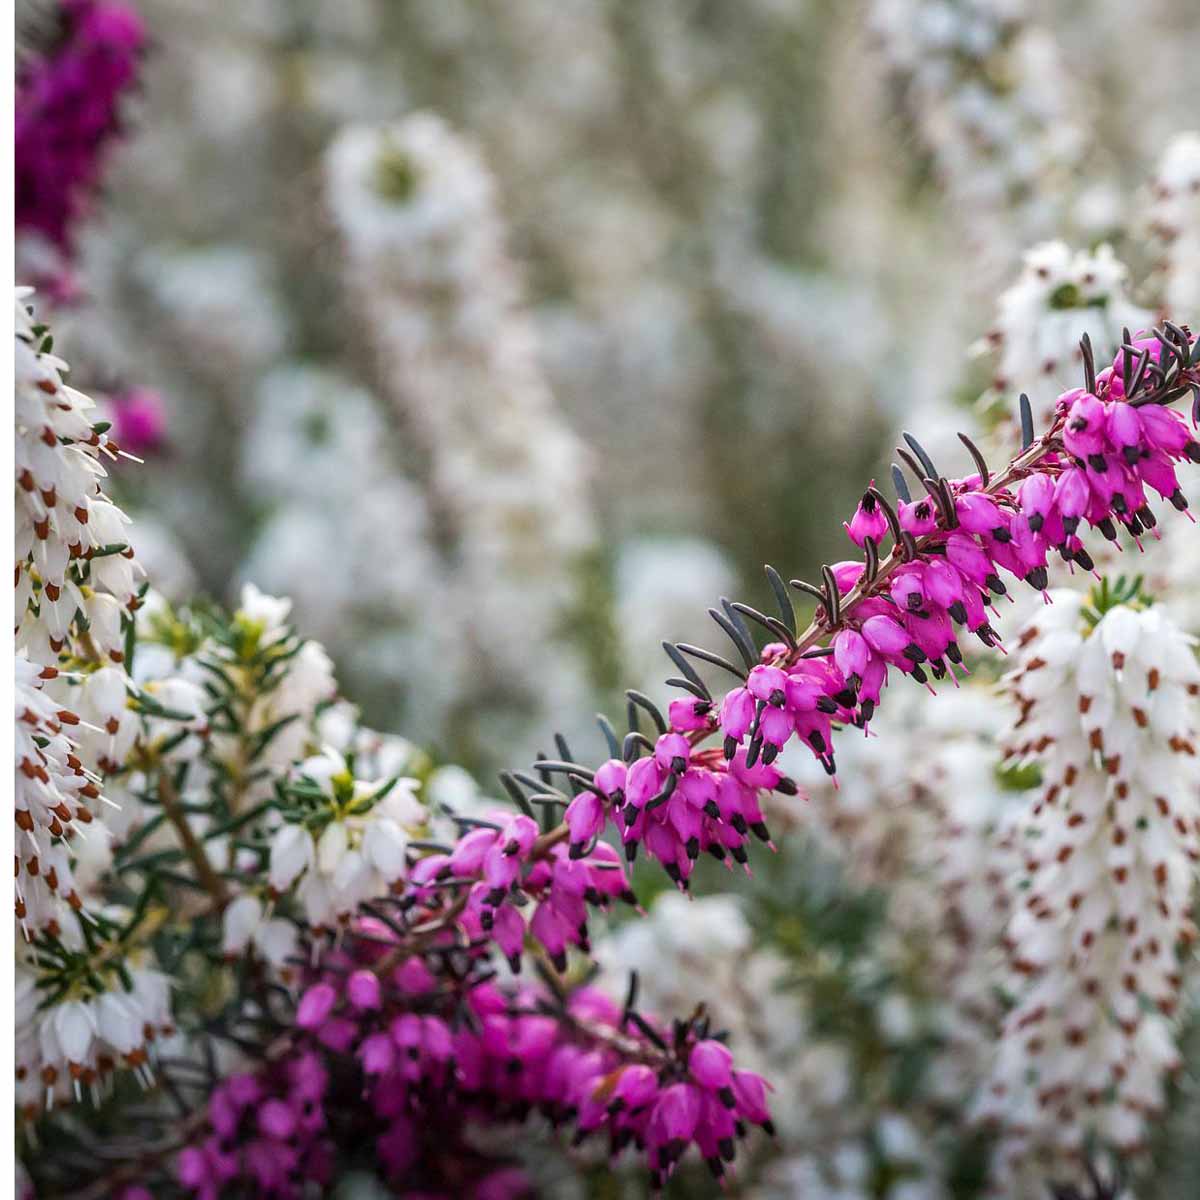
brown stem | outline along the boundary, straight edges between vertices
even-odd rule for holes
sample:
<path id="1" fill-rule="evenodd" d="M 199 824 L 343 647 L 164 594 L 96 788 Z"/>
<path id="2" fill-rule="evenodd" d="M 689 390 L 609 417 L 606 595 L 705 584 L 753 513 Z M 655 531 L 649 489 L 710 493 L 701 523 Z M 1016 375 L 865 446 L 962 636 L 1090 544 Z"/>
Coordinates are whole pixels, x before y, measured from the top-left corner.
<path id="1" fill-rule="evenodd" d="M 165 770 L 159 774 L 158 796 L 164 812 L 175 829 L 182 847 L 196 873 L 197 879 L 212 898 L 214 907 L 217 912 L 221 911 L 229 901 L 228 886 L 212 865 L 201 842 L 197 838 L 182 808 L 180 798 Z"/>
<path id="2" fill-rule="evenodd" d="M 451 926 L 466 906 L 467 896 L 465 890 L 445 911 L 426 924 L 409 930 L 404 941 L 390 950 L 372 966 L 372 970 L 378 976 L 383 976 L 400 963 L 418 953 L 433 942 L 437 935 Z"/>

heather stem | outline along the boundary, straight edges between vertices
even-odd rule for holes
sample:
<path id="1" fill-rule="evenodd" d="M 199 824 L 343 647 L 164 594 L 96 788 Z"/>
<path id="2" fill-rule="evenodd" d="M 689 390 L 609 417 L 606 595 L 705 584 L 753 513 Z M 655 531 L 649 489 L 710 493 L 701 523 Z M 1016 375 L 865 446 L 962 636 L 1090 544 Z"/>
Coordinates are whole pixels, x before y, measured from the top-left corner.
<path id="1" fill-rule="evenodd" d="M 193 831 L 181 806 L 179 795 L 166 772 L 160 772 L 158 786 L 158 796 L 164 812 L 176 831 L 183 849 L 196 872 L 197 879 L 212 898 L 217 911 L 223 909 L 229 900 L 228 889 L 224 881 L 212 865 L 203 846 Z"/>

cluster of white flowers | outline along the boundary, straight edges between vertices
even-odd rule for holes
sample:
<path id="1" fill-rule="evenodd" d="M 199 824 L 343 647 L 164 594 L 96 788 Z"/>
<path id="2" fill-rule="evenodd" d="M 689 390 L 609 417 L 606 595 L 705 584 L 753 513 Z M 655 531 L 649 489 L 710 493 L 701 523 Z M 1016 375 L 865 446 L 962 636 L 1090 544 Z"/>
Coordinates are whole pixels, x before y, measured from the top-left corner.
<path id="1" fill-rule="evenodd" d="M 1128 294 L 1128 270 L 1107 245 L 1075 252 L 1063 241 L 1048 241 L 1034 246 L 1024 256 L 1022 267 L 1015 281 L 1000 295 L 995 322 L 979 349 L 995 353 L 996 360 L 991 389 L 984 402 L 997 401 L 1011 417 L 1016 411 L 1016 400 L 1022 392 L 1029 395 L 1038 423 L 1050 418 L 1056 396 L 1082 382 L 1080 339 L 1087 332 L 1095 350 L 1097 369 L 1107 364 L 1121 343 L 1124 326 L 1136 334 L 1153 323 L 1153 313 L 1133 303 Z"/>
<path id="2" fill-rule="evenodd" d="M 417 114 L 387 127 L 350 127 L 341 133 L 327 154 L 327 205 L 345 247 L 345 285 L 375 346 L 382 389 L 402 416 L 427 465 L 433 508 L 452 530 L 455 565 L 452 594 L 461 608 L 460 637 L 478 685 L 486 685 L 490 663 L 498 679 L 528 690 L 530 697 L 560 711 L 580 692 L 580 664 L 560 634 L 565 613 L 580 601 L 575 562 L 591 547 L 593 535 L 583 447 L 561 420 L 540 370 L 534 328 L 520 306 L 520 292 L 497 213 L 492 179 L 474 149 L 433 115 Z"/>
<path id="3" fill-rule="evenodd" d="M 1012 917 L 1005 935 L 1013 969 L 1009 984 L 1015 1003 L 1005 1018 L 991 1075 L 978 1101 L 978 1116 L 998 1123 L 1001 1134 L 998 1171 L 1011 1182 L 1024 1169 L 1041 1178 L 1069 1176 L 1090 1135 L 1122 1155 L 1145 1146 L 1148 1120 L 1162 1108 L 1165 1075 L 1180 1064 L 1171 1023 L 1183 981 L 1176 952 L 1195 937 L 1191 916 L 1200 846 L 1200 782 L 1195 739 L 1200 673 L 1192 642 L 1154 608 L 1112 607 L 1100 617 L 1077 592 L 1056 592 L 1050 606 L 1022 634 L 1019 666 L 1008 679 L 1021 715 L 1004 746 L 1014 761 L 1039 767 L 1043 782 L 1011 824 L 1019 865 L 1010 880 Z"/>
<path id="4" fill-rule="evenodd" d="M 1152 202 L 1149 213 L 1150 228 L 1163 244 L 1162 265 L 1162 301 L 1166 310 L 1185 320 L 1200 320 L 1200 132 L 1185 132 L 1176 136 L 1165 150 L 1152 185 Z"/>
<path id="5" fill-rule="evenodd" d="M 17 914 L 27 935 L 43 929 L 56 936 L 84 902 L 72 874 L 73 844 L 106 839 L 93 821 L 102 801 L 103 775 L 122 763 L 133 741 L 137 721 L 127 709 L 126 630 L 138 603 L 139 568 L 125 535 L 126 517 L 104 494 L 102 454 L 115 459 L 118 450 L 100 423 L 91 424 L 92 401 L 62 381 L 67 364 L 52 355 L 46 330 L 34 324 L 24 290 L 17 289 L 15 330 L 16 620 L 16 807 Z"/>
<path id="6" fill-rule="evenodd" d="M 127 518 L 103 493 L 101 455 L 116 458 L 117 446 L 89 416 L 93 401 L 62 382 L 67 364 L 50 353 L 47 331 L 33 323 L 25 290 L 17 289 L 16 309 L 15 432 L 16 458 L 16 593 L 15 718 L 16 912 L 28 942 L 19 948 L 16 972 L 16 1090 L 18 1109 L 28 1118 L 60 1101 L 99 1095 L 119 1066 L 147 1074 L 148 1042 L 172 1030 L 168 982 L 134 941 L 126 943 L 111 914 L 100 911 L 91 891 L 109 856 L 109 831 L 96 815 L 119 811 L 103 776 L 122 768 L 140 729 L 128 697 L 136 690 L 126 673 L 126 634 L 139 603 L 138 567 L 124 532 Z"/>
<path id="7" fill-rule="evenodd" d="M 273 686 L 252 698 L 241 733 L 242 739 L 253 739 L 271 729 L 278 729 L 255 761 L 273 773 L 284 770 L 303 755 L 312 738 L 311 726 L 320 706 L 334 698 L 337 688 L 332 662 L 320 643 L 305 639 L 286 660 L 286 666 Z M 251 583 L 243 587 L 240 606 L 234 611 L 234 622 L 243 626 L 263 645 L 296 643 L 290 620 L 291 600 L 266 595 Z"/>
<path id="8" fill-rule="evenodd" d="M 28 937 L 31 930 L 60 928 L 63 905 L 78 909 L 83 902 L 74 885 L 66 839 L 71 831 L 94 820 L 90 806 L 101 798 L 99 777 L 85 768 L 77 752 L 79 747 L 66 730 L 79 724 L 77 715 L 63 708 L 43 690 L 45 681 L 56 676 L 55 668 L 40 668 L 20 652 L 16 657 L 16 764 L 14 798 L 16 826 L 16 915 Z"/>
<path id="9" fill-rule="evenodd" d="M 981 274 L 1004 270 L 1022 244 L 1062 226 L 1064 201 L 1074 194 L 1070 183 L 1088 145 L 1056 43 L 1047 30 L 1031 22 L 1025 0 L 875 0 L 870 21 L 891 67 L 901 77 L 915 125 L 932 158 L 948 199 L 982 253 Z"/>
<path id="10" fill-rule="evenodd" d="M 117 1067 L 133 1070 L 147 1086 L 151 1080 L 150 1057 L 153 1042 L 175 1032 L 171 1012 L 169 978 L 146 961 L 143 956 L 116 945 L 116 961 L 106 961 L 107 944 L 92 949 L 77 937 L 50 961 L 43 950 L 34 949 L 15 967 L 15 1027 L 16 1106 L 27 1120 L 59 1104 L 87 1097 L 96 1102 L 110 1085 Z M 64 980 L 47 1005 L 45 985 L 48 979 Z"/>
<path id="11" fill-rule="evenodd" d="M 50 353 L 26 303 L 29 289 L 17 289 L 15 357 L 16 594 L 17 644 L 34 662 L 55 666 L 63 653 L 98 664 L 121 663 L 124 657 L 123 617 L 135 607 L 140 570 L 125 535 L 126 517 L 102 492 L 103 457 L 115 459 L 118 451 L 106 432 L 95 430 L 88 414 L 94 402 L 63 382 L 66 363 Z"/>
<path id="12" fill-rule="evenodd" d="M 293 771 L 294 782 L 317 789 L 317 796 L 305 791 L 303 815 L 294 821 L 286 817 L 271 838 L 269 884 L 279 894 L 294 886 L 311 928 L 334 930 L 340 921 L 350 918 L 360 903 L 385 896 L 390 888 L 404 879 L 409 836 L 426 825 L 427 812 L 416 796 L 417 780 L 409 778 L 366 780 L 355 778 L 342 754 L 329 749 L 298 764 Z"/>

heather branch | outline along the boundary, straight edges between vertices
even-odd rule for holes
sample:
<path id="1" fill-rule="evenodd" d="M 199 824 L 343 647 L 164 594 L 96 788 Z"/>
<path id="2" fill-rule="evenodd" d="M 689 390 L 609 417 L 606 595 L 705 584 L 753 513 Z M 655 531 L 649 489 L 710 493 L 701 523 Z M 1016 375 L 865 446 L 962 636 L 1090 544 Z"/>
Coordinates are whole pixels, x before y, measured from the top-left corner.
<path id="1" fill-rule="evenodd" d="M 223 909 L 230 898 L 226 884 L 210 862 L 203 846 L 195 834 L 181 806 L 180 798 L 166 771 L 161 771 L 158 782 L 158 797 L 164 812 L 177 833 L 181 846 L 196 872 L 197 879 L 212 899 L 215 911 Z"/>
<path id="2" fill-rule="evenodd" d="M 1006 594 L 1001 570 L 1044 592 L 1050 551 L 1091 571 L 1093 562 L 1078 534 L 1081 521 L 1115 541 L 1119 524 L 1135 536 L 1157 524 L 1144 490 L 1150 487 L 1181 511 L 1188 506 L 1175 478 L 1174 463 L 1200 460 L 1200 447 L 1178 414 L 1161 410 L 1189 392 L 1200 398 L 1200 354 L 1188 331 L 1169 323 L 1134 345 L 1128 332 L 1115 364 L 1097 375 L 1086 342 L 1082 349 L 1088 387 L 1061 395 L 1050 428 L 1036 438 L 1031 404 L 1021 396 L 1022 449 L 1001 472 L 993 473 L 971 439 L 962 438 L 978 475 L 949 481 L 910 434 L 900 455 L 924 486 L 928 498 L 914 503 L 899 476 L 899 511 L 872 486 L 847 530 L 864 551 L 864 560 L 821 567 L 821 587 L 794 579 L 792 586 L 813 596 L 819 605 L 807 629 L 795 635 L 794 610 L 777 572 L 766 570 L 783 620 L 724 599 L 708 612 L 732 642 L 745 670 L 718 653 L 693 645 L 663 643 L 682 676 L 670 682 L 689 694 L 672 702 L 670 724 L 640 693 L 630 692 L 629 731 L 622 744 L 609 737 L 614 756 L 597 773 L 570 761 L 534 764 L 540 772 L 565 771 L 573 786 L 564 824 L 541 835 L 547 846 L 569 839 L 573 858 L 587 853 L 612 816 L 631 860 L 642 842 L 682 889 L 701 850 L 744 863 L 746 830 L 769 842 L 757 800 L 763 788 L 794 794 L 795 786 L 770 765 L 793 733 L 808 743 L 829 774 L 835 773 L 832 732 L 843 724 L 867 725 L 893 669 L 927 685 L 923 663 L 941 680 L 962 662 L 955 627 L 965 627 L 991 647 L 997 638 L 985 616 L 994 594 Z M 691 657 L 726 669 L 743 683 L 718 703 L 687 662 Z M 744 617 L 781 640 L 758 651 Z M 655 742 L 638 729 L 637 709 L 647 709 L 659 732 Z M 724 763 L 702 745 L 717 731 L 724 733 Z M 518 781 L 534 787 L 537 780 L 513 771 L 504 780 L 511 795 Z M 894 539 L 891 552 L 880 560 L 878 542 L 886 532 Z"/>

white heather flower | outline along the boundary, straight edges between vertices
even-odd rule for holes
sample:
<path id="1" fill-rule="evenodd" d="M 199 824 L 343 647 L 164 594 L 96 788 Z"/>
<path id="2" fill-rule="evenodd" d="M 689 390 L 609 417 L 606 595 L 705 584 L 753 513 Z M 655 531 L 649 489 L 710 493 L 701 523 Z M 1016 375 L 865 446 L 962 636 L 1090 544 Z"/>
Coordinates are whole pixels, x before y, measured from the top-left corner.
<path id="1" fill-rule="evenodd" d="M 286 658 L 283 669 L 276 674 L 271 687 L 250 695 L 241 733 L 244 738 L 275 729 L 255 761 L 275 771 L 283 771 L 310 749 L 313 741 L 313 725 L 319 706 L 332 700 L 337 690 L 332 661 L 319 642 L 305 641 Z M 234 612 L 234 622 L 258 641 L 259 646 L 284 649 L 285 640 L 294 635 L 288 620 L 291 610 L 291 600 L 265 594 L 252 584 L 246 584 L 242 591 L 240 607 Z M 229 746 L 229 738 L 222 736 L 218 741 L 218 754 L 224 756 L 227 751 L 236 756 L 236 746 Z M 250 788 L 250 795 L 257 796 L 256 788 Z"/>
<path id="2" fill-rule="evenodd" d="M 222 915 L 222 951 L 228 957 L 239 957 L 251 945 L 263 960 L 277 969 L 284 969 L 288 959 L 297 951 L 298 933 L 293 923 L 281 918 L 267 918 L 261 899 L 248 893 L 237 897 L 229 904 Z"/>
<path id="3" fill-rule="evenodd" d="M 292 606 L 291 600 L 267 595 L 252 583 L 247 583 L 242 588 L 239 605 L 234 617 L 259 628 L 262 642 L 267 645 L 285 637 L 288 631 L 288 619 Z"/>
<path id="4" fill-rule="evenodd" d="M 222 915 L 222 950 L 227 955 L 237 955 L 244 951 L 261 921 L 263 914 L 262 902 L 256 896 L 244 894 L 235 899 L 227 906 Z"/>
<path id="5" fill-rule="evenodd" d="M 1177 135 L 1169 144 L 1160 162 L 1152 187 L 1153 200 L 1148 214 L 1150 226 L 1162 243 L 1162 298 L 1165 309 L 1179 320 L 1195 321 L 1200 313 L 1200 132 L 1186 132 Z"/>
<path id="6" fill-rule="evenodd" d="M 347 827 L 343 822 L 335 820 L 326 827 L 317 842 L 316 851 L 316 869 L 326 875 L 335 875 L 349 847 L 349 835 Z"/>
<path id="7" fill-rule="evenodd" d="M 13 795 L 16 825 L 15 850 L 17 863 L 16 914 L 27 930 L 58 926 L 58 897 L 77 909 L 83 903 L 73 884 L 63 840 L 79 826 L 91 824 L 101 794 L 98 777 L 82 765 L 79 746 L 67 730 L 78 729 L 78 717 L 49 697 L 43 688 L 56 673 L 54 668 L 41 668 L 20 651 L 15 658 L 15 785 Z"/>
<path id="8" fill-rule="evenodd" d="M 115 443 L 92 427 L 93 401 L 62 382 L 66 364 L 46 351 L 45 330 L 33 324 L 25 290 L 17 289 L 15 316 L 16 634 L 15 752 L 16 911 L 24 929 L 68 938 L 79 932 L 74 915 L 84 903 L 72 869 L 91 825 L 94 844 L 87 846 L 85 876 L 92 885 L 110 853 L 110 835 L 92 824 L 102 799 L 102 774 L 122 767 L 137 735 L 137 722 L 127 707 L 127 679 L 124 665 L 125 627 L 137 605 L 141 572 L 125 535 L 127 517 L 104 496 L 102 456 L 116 458 Z M 64 659 L 77 669 L 59 673 Z"/>
<path id="9" fill-rule="evenodd" d="M 269 879 L 271 887 L 278 892 L 286 891 L 300 875 L 315 863 L 316 854 L 312 836 L 304 826 L 284 824 L 274 833 L 271 844 L 269 862 Z"/>
<path id="10" fill-rule="evenodd" d="M 79 741 L 84 750 L 85 761 L 95 762 L 101 771 L 114 772 L 123 765 L 138 733 L 138 717 L 128 706 L 127 676 L 121 668 L 106 667 L 86 675 L 76 694 L 81 723 Z"/>
<path id="11" fill-rule="evenodd" d="M 309 922 L 314 927 L 331 928 L 364 901 L 382 897 L 406 874 L 409 833 L 427 825 L 428 813 L 415 797 L 416 779 L 403 778 L 370 782 L 352 777 L 345 759 L 331 747 L 297 765 L 291 774 L 303 791 L 294 797 L 302 807 L 302 817 L 290 813 L 272 836 L 269 880 L 277 893 L 294 885 Z M 319 787 L 323 798 L 314 800 L 309 789 Z M 309 825 L 321 830 L 314 841 Z"/>
<path id="12" fill-rule="evenodd" d="M 1200 847 L 1200 780 L 1195 741 L 1200 672 L 1191 642 L 1158 611 L 1115 606 L 1097 619 L 1077 593 L 1055 592 L 1055 602 L 1022 632 L 1020 662 L 1008 681 L 1022 713 L 1005 744 L 1014 761 L 1038 765 L 1043 783 L 1013 823 L 1021 863 L 1011 880 L 1013 912 L 1006 936 L 1011 953 L 1016 1004 L 1006 1017 L 990 1077 L 978 1100 L 978 1112 L 1000 1126 L 999 1174 L 1012 1180 L 1037 1156 L 1059 1155 L 1064 1178 L 1089 1134 L 1122 1156 L 1145 1145 L 1148 1119 L 1162 1108 L 1164 1077 L 1180 1063 L 1171 1025 L 1182 983 L 1176 950 L 1196 936 L 1190 919 Z"/>

